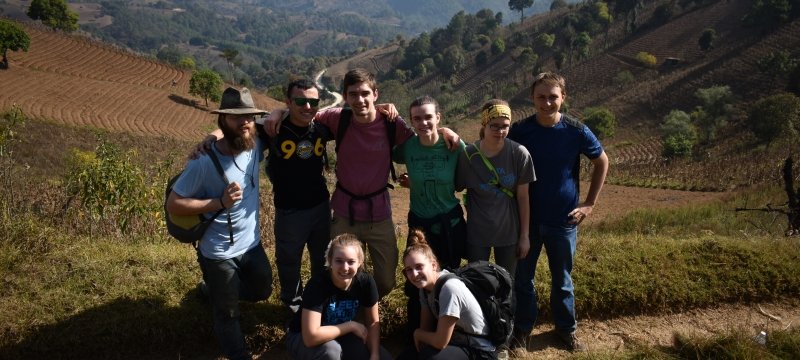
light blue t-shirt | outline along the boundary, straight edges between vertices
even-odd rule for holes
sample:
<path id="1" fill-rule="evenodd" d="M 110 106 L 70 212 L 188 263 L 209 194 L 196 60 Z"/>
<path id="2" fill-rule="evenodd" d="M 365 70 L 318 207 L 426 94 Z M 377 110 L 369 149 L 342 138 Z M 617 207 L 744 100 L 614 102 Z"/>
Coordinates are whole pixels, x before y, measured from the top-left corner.
<path id="1" fill-rule="evenodd" d="M 262 143 L 256 138 L 256 146 L 251 150 L 242 152 L 234 157 L 221 154 L 214 145 L 211 150 L 216 154 L 229 181 L 239 183 L 243 190 L 243 198 L 217 217 L 207 230 L 199 244 L 199 250 L 204 257 L 217 260 L 233 258 L 260 244 L 259 221 L 259 162 L 263 158 Z M 207 154 L 189 161 L 184 171 L 174 185 L 173 191 L 182 197 L 204 199 L 220 197 L 227 186 Z M 234 243 L 230 242 L 228 223 L 229 216 L 232 224 Z M 212 217 L 215 212 L 205 213 L 206 217 Z"/>

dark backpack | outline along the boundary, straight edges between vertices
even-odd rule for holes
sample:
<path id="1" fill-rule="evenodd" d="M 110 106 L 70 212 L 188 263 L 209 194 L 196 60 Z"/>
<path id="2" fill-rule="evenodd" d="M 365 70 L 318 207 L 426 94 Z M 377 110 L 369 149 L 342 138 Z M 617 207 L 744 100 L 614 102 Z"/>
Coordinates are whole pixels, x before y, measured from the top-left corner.
<path id="1" fill-rule="evenodd" d="M 170 235 L 182 243 L 194 243 L 200 240 L 212 222 L 223 212 L 227 210 L 223 208 L 218 211 L 210 218 L 206 218 L 203 214 L 191 215 L 171 215 L 167 209 L 167 201 L 175 183 L 183 171 L 170 179 L 167 185 L 165 193 L 164 210 L 166 226 Z M 217 171 L 227 185 L 229 182 L 214 151 L 210 149 L 206 152 L 211 159 Z M 233 237 L 232 226 L 230 216 L 228 216 L 228 228 L 230 232 L 230 239 L 233 243 Z"/>
<path id="2" fill-rule="evenodd" d="M 340 119 L 337 130 L 335 142 L 335 152 L 338 156 L 340 144 L 343 140 L 352 119 L 352 110 L 349 108 L 343 108 L 340 115 Z M 384 117 L 384 122 L 389 142 L 389 154 L 390 160 L 389 164 L 392 180 L 396 182 L 397 180 L 396 172 L 391 159 L 393 149 L 396 143 L 396 124 L 395 124 Z M 391 184 L 387 184 L 389 188 L 393 188 Z"/>
<path id="3" fill-rule="evenodd" d="M 443 275 L 436 283 L 434 292 L 437 303 L 442 288 L 446 281 L 456 278 L 461 279 L 480 305 L 486 322 L 489 328 L 489 333 L 486 337 L 497 347 L 508 343 L 513 331 L 513 317 L 515 305 L 515 300 L 513 290 L 513 281 L 508 271 L 496 264 L 481 260 L 469 263 L 455 270 L 451 273 Z M 477 335 L 468 334 L 472 337 Z"/>

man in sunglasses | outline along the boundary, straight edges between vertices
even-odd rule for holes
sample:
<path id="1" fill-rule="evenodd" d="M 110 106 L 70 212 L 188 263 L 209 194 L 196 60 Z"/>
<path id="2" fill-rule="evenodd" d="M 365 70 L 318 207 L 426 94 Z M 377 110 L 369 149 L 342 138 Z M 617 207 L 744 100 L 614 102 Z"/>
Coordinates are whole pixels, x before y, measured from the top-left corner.
<path id="1" fill-rule="evenodd" d="M 293 311 L 298 310 L 303 289 L 300 272 L 304 247 L 308 248 L 312 275 L 324 275 L 325 251 L 330 239 L 330 227 L 331 219 L 329 201 L 330 196 L 323 170 L 326 161 L 325 146 L 332 136 L 328 128 L 313 122 L 320 102 L 319 91 L 312 81 L 305 79 L 290 81 L 285 90 L 285 102 L 289 111 L 284 113 L 279 134 L 269 138 L 269 154 L 266 171 L 273 185 L 275 213 L 274 233 L 276 240 L 276 260 L 280 286 L 280 300 Z"/>
<path id="2" fill-rule="evenodd" d="M 335 236 L 344 233 L 354 233 L 367 247 L 380 297 L 386 296 L 394 287 L 399 254 L 394 224 L 392 220 L 391 207 L 387 181 L 391 166 L 391 144 L 400 145 L 415 134 L 402 118 L 397 117 L 394 122 L 384 120 L 396 118 L 392 114 L 386 115 L 387 111 L 376 104 L 379 94 L 374 74 L 364 69 L 353 69 L 346 73 L 343 80 L 343 95 L 349 109 L 350 121 L 343 121 L 343 108 L 330 108 L 316 114 L 315 122 L 329 127 L 334 134 L 338 143 L 336 168 L 337 184 L 330 203 L 334 213 L 331 223 L 331 235 Z M 273 136 L 284 133 L 282 118 L 274 113 L 264 123 L 265 132 Z M 458 135 L 448 129 L 444 129 L 444 137 L 448 144 L 458 144 Z M 389 141 L 387 134 L 394 133 L 394 141 Z M 396 127 L 391 132 L 389 126 Z"/>

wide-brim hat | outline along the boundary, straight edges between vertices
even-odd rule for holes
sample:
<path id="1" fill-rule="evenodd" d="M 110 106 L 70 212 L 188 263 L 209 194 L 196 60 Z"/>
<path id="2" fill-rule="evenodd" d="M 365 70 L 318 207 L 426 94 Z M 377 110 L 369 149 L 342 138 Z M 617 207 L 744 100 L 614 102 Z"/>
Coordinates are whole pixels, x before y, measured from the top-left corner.
<path id="1" fill-rule="evenodd" d="M 232 87 L 229 87 L 224 90 L 220 104 L 220 109 L 211 111 L 211 113 L 217 114 L 265 114 L 269 111 L 259 109 L 255 107 L 250 91 L 246 87 L 239 90 Z"/>

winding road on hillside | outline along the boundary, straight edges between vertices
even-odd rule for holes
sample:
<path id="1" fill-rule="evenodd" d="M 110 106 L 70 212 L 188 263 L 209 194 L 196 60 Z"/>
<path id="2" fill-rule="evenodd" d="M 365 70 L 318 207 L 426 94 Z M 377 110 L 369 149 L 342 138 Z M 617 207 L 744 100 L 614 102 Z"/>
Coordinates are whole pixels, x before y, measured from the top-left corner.
<path id="1" fill-rule="evenodd" d="M 343 96 L 339 93 L 328 90 L 321 82 L 320 80 L 323 75 L 327 69 L 323 69 L 314 77 L 314 81 L 318 88 L 333 96 L 335 100 L 332 104 L 324 106 L 319 110 L 322 110 L 333 107 L 339 106 L 343 101 Z"/>

